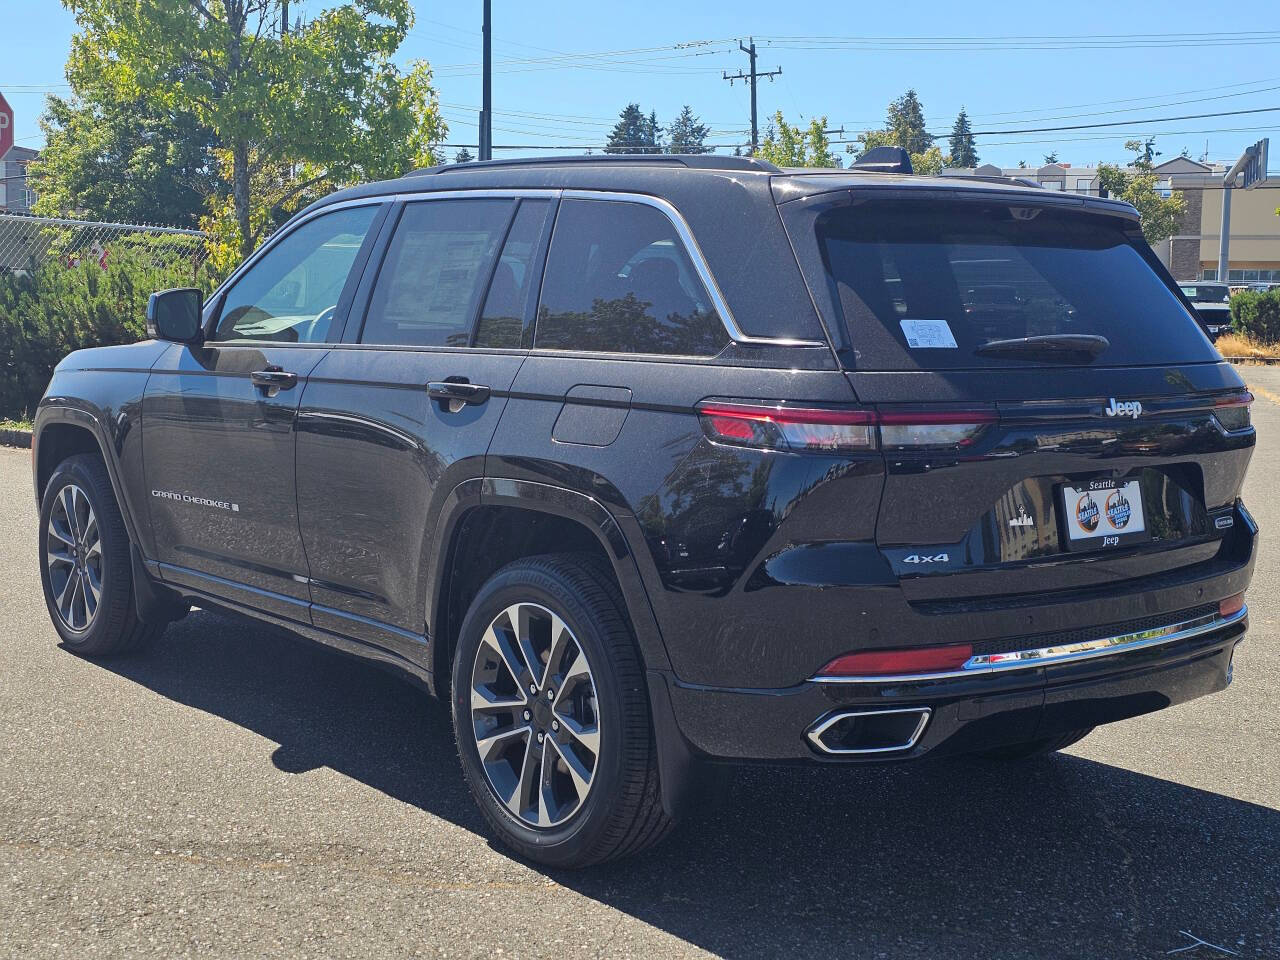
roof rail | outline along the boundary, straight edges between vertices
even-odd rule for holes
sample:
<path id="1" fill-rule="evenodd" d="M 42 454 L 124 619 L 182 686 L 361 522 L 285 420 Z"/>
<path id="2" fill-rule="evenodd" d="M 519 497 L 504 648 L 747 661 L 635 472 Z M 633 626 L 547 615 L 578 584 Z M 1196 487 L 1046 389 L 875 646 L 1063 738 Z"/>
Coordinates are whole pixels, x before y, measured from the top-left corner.
<path id="1" fill-rule="evenodd" d="M 591 154 L 593 155 L 539 156 L 445 164 L 414 170 L 404 176 L 411 177 L 480 169 L 497 169 L 532 166 L 590 165 L 605 164 L 632 164 L 716 170 L 749 171 L 780 174 L 781 169 L 773 164 L 753 157 L 719 156 L 712 154 L 686 155 L 664 154 Z"/>
<path id="2" fill-rule="evenodd" d="M 938 172 L 936 176 L 947 178 L 963 179 L 994 183 L 1019 185 L 1039 188 L 1043 189 L 1043 185 L 1032 178 L 1013 176 L 978 175 L 957 170 L 943 170 Z"/>

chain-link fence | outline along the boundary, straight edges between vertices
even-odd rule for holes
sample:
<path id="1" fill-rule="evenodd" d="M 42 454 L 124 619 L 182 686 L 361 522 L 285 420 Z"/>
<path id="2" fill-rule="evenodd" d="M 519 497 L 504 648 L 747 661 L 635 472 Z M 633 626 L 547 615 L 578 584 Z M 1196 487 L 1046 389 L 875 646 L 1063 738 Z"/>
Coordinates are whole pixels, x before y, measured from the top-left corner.
<path id="1" fill-rule="evenodd" d="M 31 272 L 51 260 L 71 266 L 87 261 L 96 262 L 105 270 L 113 256 L 138 254 L 155 266 L 181 265 L 189 268 L 193 276 L 198 271 L 206 255 L 205 235 L 199 231 L 159 226 L 98 222 L 0 213 L 0 273 Z"/>

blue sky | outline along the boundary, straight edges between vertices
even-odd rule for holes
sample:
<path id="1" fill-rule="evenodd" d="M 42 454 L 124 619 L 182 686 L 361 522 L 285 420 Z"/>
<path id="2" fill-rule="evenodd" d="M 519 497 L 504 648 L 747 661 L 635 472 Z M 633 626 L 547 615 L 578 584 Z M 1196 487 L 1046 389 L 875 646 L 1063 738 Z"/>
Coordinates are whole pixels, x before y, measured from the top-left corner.
<path id="1" fill-rule="evenodd" d="M 780 108 L 791 123 L 822 115 L 848 135 L 881 124 L 886 104 L 910 86 L 918 90 L 931 131 L 948 131 L 962 104 L 979 131 L 1123 121 L 1107 129 L 979 136 L 978 151 L 985 162 L 1039 165 L 1050 152 L 1076 164 L 1124 158 L 1123 140 L 1153 134 L 1166 158 L 1186 148 L 1194 155 L 1230 161 L 1262 135 L 1280 135 L 1280 112 L 1149 123 L 1154 118 L 1280 106 L 1280 7 L 1261 5 L 1225 24 L 1201 3 L 1078 3 L 1064 6 L 933 3 L 840 4 L 696 3 L 655 0 L 628 5 L 576 0 L 551 5 L 494 0 L 494 139 L 496 144 L 600 145 L 622 105 L 632 99 L 667 123 L 686 102 L 713 128 L 712 143 L 745 143 L 749 121 L 747 88 L 720 79 L 748 65 L 735 39 L 756 36 L 761 71 L 782 67 L 782 76 L 760 86 L 760 121 Z M 432 63 L 452 143 L 474 143 L 480 92 L 480 2 L 471 0 L 447 5 L 416 3 L 417 22 L 400 55 Z M 21 41 L 7 43 L 0 64 L 0 88 L 16 111 L 15 135 L 22 146 L 41 146 L 37 120 L 45 92 L 66 93 L 62 69 L 75 21 L 56 0 L 5 0 L 20 6 Z M 300 9 L 322 9 L 322 0 L 309 0 Z"/>

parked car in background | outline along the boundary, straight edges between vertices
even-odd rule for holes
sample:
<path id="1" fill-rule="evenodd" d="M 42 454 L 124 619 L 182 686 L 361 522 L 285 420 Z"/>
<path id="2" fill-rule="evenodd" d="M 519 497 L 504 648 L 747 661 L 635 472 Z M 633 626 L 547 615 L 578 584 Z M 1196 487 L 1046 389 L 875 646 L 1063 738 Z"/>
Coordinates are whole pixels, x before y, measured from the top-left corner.
<path id="1" fill-rule="evenodd" d="M 59 364 L 36 416 L 32 461 L 40 521 L 39 577 L 57 635 L 78 655 L 104 657 L 142 646 L 193 604 L 241 613 L 404 672 L 450 704 L 462 771 L 493 833 L 523 855 L 551 866 L 580 866 L 630 854 L 660 840 L 691 802 L 701 769 L 732 762 L 855 764 L 974 754 L 1014 761 L 1064 748 L 1096 727 L 1225 689 L 1245 627 L 1257 529 L 1239 496 L 1255 442 L 1249 394 L 1236 371 L 1205 341 L 1183 295 L 1143 238 L 1137 211 L 1127 203 L 1000 182 L 912 176 L 903 150 L 886 169 L 786 170 L 748 157 L 594 156 L 449 165 L 336 193 L 298 213 L 203 303 L 197 289 L 157 292 L 148 310 L 150 341 L 74 352 Z M 892 812 L 855 811 L 868 825 Z"/>
<path id="2" fill-rule="evenodd" d="M 1221 334 L 1227 332 L 1231 328 L 1230 288 L 1227 283 L 1203 281 L 1180 284 L 1183 293 L 1192 304 L 1202 327 L 1211 341 L 1216 341 Z"/>

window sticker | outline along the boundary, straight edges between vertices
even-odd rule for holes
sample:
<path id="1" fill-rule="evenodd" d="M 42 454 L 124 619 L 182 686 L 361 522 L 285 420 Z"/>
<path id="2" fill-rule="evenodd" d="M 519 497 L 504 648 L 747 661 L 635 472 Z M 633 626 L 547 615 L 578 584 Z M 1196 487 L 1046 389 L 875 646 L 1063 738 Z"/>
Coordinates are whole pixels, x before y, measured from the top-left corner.
<path id="1" fill-rule="evenodd" d="M 904 318 L 899 322 L 909 347 L 917 349 L 957 349 L 957 345 L 948 322 L 943 319 L 922 319 Z"/>

